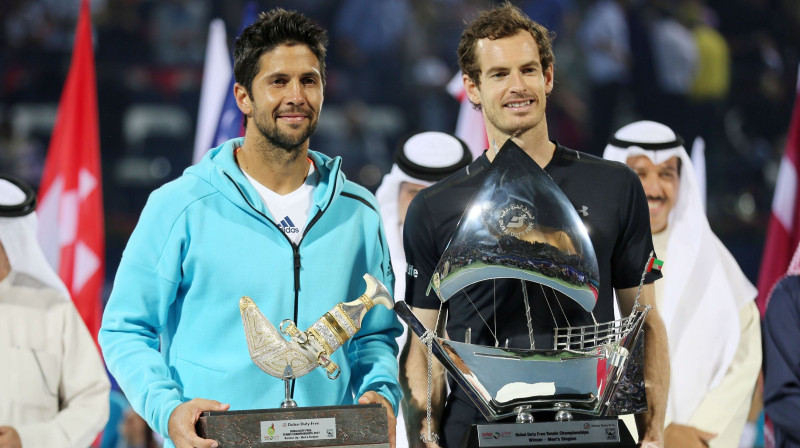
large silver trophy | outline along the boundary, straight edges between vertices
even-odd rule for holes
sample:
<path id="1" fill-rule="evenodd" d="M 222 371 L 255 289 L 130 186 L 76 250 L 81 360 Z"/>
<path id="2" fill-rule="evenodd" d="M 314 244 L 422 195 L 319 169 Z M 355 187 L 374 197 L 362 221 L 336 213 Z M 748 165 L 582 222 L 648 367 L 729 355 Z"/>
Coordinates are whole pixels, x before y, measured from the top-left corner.
<path id="1" fill-rule="evenodd" d="M 424 342 L 490 423 L 515 416 L 517 424 L 480 424 L 471 436 L 468 446 L 530 446 L 560 444 L 572 446 L 623 446 L 616 415 L 643 412 L 646 408 L 642 363 L 642 326 L 650 307 L 636 302 L 630 315 L 620 320 L 597 322 L 593 312 L 598 297 L 599 275 L 595 253 L 586 229 L 572 204 L 549 175 L 513 143 L 507 143 L 498 153 L 489 170 L 486 179 L 462 217 L 430 280 L 429 293 L 434 292 L 444 304 L 469 285 L 501 278 L 521 281 L 519 304 L 524 311 L 528 329 L 528 339 L 523 348 L 510 348 L 495 337 L 494 346 L 473 344 L 471 340 L 472 329 L 467 329 L 464 341 L 449 340 L 424 327 L 403 301 L 395 304 L 395 311 Z M 537 344 L 533 321 L 541 322 L 542 317 L 553 317 L 552 333 L 543 339 L 553 345 Z M 586 316 L 573 324 L 561 314 L 569 304 Z M 481 318 L 486 326 L 491 318 L 484 310 Z M 600 417 L 580 420 L 575 413 Z M 549 417 L 549 423 L 535 417 L 537 412 Z M 534 299 L 527 291 L 535 289 L 542 292 Z"/>
<path id="2" fill-rule="evenodd" d="M 393 300 L 386 287 L 373 276 L 365 273 L 366 291 L 356 299 L 345 303 L 340 302 L 303 332 L 289 319 L 280 323 L 280 331 L 267 319 L 249 296 L 240 298 L 239 307 L 251 360 L 264 372 L 285 382 L 285 398 L 278 409 L 203 413 L 196 427 L 200 436 L 217 440 L 221 447 L 365 447 L 389 448 L 386 411 L 379 404 L 342 406 L 298 407 L 292 396 L 291 382 L 320 366 L 325 369 L 329 378 L 334 381 L 339 375 L 339 367 L 330 356 L 359 330 L 367 312 L 378 304 L 392 310 Z"/>

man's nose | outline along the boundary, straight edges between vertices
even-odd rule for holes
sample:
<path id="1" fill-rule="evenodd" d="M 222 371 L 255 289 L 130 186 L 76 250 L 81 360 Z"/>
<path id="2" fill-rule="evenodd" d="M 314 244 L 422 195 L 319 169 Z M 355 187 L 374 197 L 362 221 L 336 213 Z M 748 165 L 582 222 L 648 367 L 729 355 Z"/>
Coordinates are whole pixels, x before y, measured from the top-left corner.
<path id="1" fill-rule="evenodd" d="M 305 96 L 305 92 L 302 85 L 299 81 L 292 81 L 289 85 L 286 99 L 287 103 L 294 105 L 300 105 L 305 104 L 306 97 Z"/>
<path id="2" fill-rule="evenodd" d="M 509 75 L 511 86 L 510 88 L 512 92 L 517 93 L 522 93 L 526 92 L 527 88 L 525 83 L 524 78 L 522 73 L 518 71 L 513 71 Z"/>
<path id="3" fill-rule="evenodd" d="M 663 192 L 658 180 L 657 176 L 651 175 L 647 175 L 642 178 L 642 182 L 644 191 L 647 196 L 657 197 L 661 197 Z"/>

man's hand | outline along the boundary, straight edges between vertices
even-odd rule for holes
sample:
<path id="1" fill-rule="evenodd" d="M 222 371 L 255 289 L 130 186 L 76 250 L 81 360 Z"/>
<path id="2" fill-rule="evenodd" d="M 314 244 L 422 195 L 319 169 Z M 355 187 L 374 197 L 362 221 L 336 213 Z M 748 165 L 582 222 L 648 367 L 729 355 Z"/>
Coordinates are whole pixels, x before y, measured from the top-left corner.
<path id="1" fill-rule="evenodd" d="M 428 402 L 428 353 L 427 348 L 416 335 L 410 331 L 406 343 L 402 350 L 400 358 L 400 384 L 404 391 L 404 396 L 401 404 L 405 422 L 409 446 L 413 448 L 440 448 L 436 442 L 426 443 L 422 441 L 421 435 L 428 434 L 427 410 Z M 431 433 L 440 434 L 439 426 L 443 412 L 446 396 L 445 370 L 439 362 L 434 358 L 432 368 L 432 390 L 430 394 L 431 418 Z M 428 330 L 436 328 L 436 334 L 445 334 L 445 318 L 436 310 L 411 307 L 411 310 Z"/>
<path id="2" fill-rule="evenodd" d="M 196 434 L 195 426 L 201 414 L 206 411 L 227 411 L 231 405 L 212 400 L 196 398 L 188 402 L 182 403 L 175 408 L 170 416 L 168 424 L 168 430 L 170 438 L 177 448 L 217 448 L 218 442 L 214 440 L 201 438 Z"/>
<path id="3" fill-rule="evenodd" d="M 717 436 L 717 434 L 702 431 L 694 427 L 672 423 L 665 429 L 665 448 L 704 448 L 708 447 L 711 440 Z"/>
<path id="4" fill-rule="evenodd" d="M 21 440 L 19 435 L 15 428 L 10 426 L 0 426 L 0 448 L 21 448 Z"/>
<path id="5" fill-rule="evenodd" d="M 377 403 L 382 405 L 386 409 L 388 418 L 388 431 L 390 446 L 390 448 L 395 448 L 396 442 L 396 423 L 397 423 L 393 408 L 386 398 L 374 391 L 366 391 L 358 400 L 358 404 L 368 404 Z"/>

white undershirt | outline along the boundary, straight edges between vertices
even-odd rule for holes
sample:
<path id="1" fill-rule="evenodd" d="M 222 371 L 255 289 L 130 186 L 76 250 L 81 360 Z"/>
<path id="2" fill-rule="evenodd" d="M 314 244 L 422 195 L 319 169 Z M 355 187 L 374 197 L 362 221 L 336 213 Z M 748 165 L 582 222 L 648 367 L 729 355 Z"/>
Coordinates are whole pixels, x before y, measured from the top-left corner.
<path id="1" fill-rule="evenodd" d="M 292 242 L 299 244 L 306 226 L 313 202 L 313 192 L 319 176 L 313 163 L 309 163 L 309 170 L 305 181 L 298 189 L 285 195 L 280 195 L 261 184 L 242 170 L 248 180 L 258 192 L 264 203 L 274 220 Z"/>

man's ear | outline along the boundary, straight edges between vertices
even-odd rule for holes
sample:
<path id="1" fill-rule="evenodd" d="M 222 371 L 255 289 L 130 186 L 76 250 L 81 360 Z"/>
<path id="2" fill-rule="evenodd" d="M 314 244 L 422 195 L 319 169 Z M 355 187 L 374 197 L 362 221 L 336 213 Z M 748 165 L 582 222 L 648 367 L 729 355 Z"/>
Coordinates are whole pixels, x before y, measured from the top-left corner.
<path id="1" fill-rule="evenodd" d="M 470 102 L 475 105 L 480 105 L 481 103 L 479 93 L 479 86 L 466 74 L 462 74 L 462 80 L 464 84 L 466 93 L 468 97 Z"/>
<path id="2" fill-rule="evenodd" d="M 236 100 L 237 106 L 244 115 L 249 116 L 252 112 L 251 100 L 246 88 L 239 83 L 235 83 L 233 87 L 233 93 Z"/>
<path id="3" fill-rule="evenodd" d="M 544 71 L 545 87 L 545 92 L 548 96 L 553 89 L 554 85 L 554 64 L 551 63 L 549 67 Z"/>

